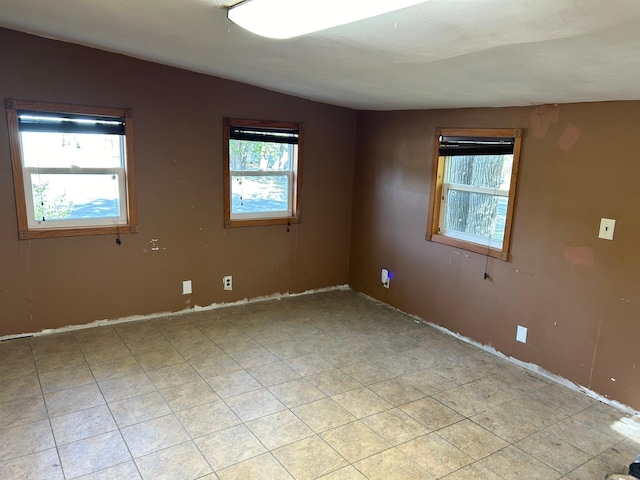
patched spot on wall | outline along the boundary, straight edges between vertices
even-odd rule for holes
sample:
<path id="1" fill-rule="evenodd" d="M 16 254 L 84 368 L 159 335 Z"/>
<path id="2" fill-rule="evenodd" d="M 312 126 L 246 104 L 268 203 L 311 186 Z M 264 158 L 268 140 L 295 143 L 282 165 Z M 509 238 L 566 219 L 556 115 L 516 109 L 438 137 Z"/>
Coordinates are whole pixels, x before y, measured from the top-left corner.
<path id="1" fill-rule="evenodd" d="M 568 261 L 574 265 L 580 265 L 588 267 L 593 267 L 594 263 L 594 253 L 592 247 L 564 247 L 564 258 Z"/>

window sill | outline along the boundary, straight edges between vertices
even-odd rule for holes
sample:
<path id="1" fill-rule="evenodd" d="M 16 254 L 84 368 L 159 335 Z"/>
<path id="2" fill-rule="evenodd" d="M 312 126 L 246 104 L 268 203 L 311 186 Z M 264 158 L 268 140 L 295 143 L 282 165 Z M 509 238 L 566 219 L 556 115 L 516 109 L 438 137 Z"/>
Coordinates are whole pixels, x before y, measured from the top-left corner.
<path id="1" fill-rule="evenodd" d="M 459 239 L 437 234 L 430 235 L 427 235 L 426 239 L 435 243 L 438 243 L 465 250 L 495 258 L 505 261 L 508 261 L 508 253 L 497 249 L 469 242 Z"/>
<path id="2" fill-rule="evenodd" d="M 99 226 L 89 227 L 34 229 L 19 231 L 19 238 L 23 240 L 28 239 L 44 238 L 67 237 L 83 236 L 104 235 L 111 235 L 137 233 L 138 229 L 137 225 L 121 225 L 117 226 Z"/>
<path id="3" fill-rule="evenodd" d="M 251 219 L 247 219 L 225 220 L 225 228 L 247 227 L 260 226 L 285 225 L 290 225 L 300 223 L 300 220 L 296 217 L 285 217 L 283 218 L 271 218 Z"/>

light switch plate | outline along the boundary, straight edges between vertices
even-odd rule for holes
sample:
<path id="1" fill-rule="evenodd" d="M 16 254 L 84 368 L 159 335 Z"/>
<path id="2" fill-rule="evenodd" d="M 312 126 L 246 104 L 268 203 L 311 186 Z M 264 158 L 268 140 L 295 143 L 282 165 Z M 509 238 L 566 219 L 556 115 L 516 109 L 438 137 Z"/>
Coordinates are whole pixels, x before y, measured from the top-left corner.
<path id="1" fill-rule="evenodd" d="M 192 284 L 191 280 L 186 280 L 188 281 L 183 281 L 183 295 L 193 294 L 192 293 Z"/>
<path id="2" fill-rule="evenodd" d="M 601 218 L 599 233 L 599 238 L 609 240 L 613 240 L 616 220 L 615 219 Z"/>

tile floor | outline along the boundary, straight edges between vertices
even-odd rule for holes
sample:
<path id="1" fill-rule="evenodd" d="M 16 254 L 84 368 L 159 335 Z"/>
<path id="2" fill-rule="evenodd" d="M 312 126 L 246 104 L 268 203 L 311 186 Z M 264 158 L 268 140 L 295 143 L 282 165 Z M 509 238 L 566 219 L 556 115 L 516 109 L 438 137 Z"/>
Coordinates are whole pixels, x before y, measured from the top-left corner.
<path id="1" fill-rule="evenodd" d="M 330 292 L 125 324 L 0 343 L 0 479 L 268 479 L 388 479 L 507 480 L 602 479 L 606 472 L 620 471 L 640 452 L 640 421 L 448 336 L 352 291 Z"/>

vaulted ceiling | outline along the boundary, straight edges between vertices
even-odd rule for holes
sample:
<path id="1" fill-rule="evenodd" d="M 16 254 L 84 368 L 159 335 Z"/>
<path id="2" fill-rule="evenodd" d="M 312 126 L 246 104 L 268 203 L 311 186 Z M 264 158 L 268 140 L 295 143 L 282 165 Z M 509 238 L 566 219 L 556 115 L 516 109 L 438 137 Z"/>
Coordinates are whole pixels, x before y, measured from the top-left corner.
<path id="1" fill-rule="evenodd" d="M 0 0 L 0 26 L 58 39 L 230 79 L 336 105 L 373 110 L 500 106 L 591 101 L 640 99 L 640 0 L 433 0 L 389 14 L 289 40 L 270 40 L 256 36 L 227 21 L 225 7 L 238 0 Z"/>

